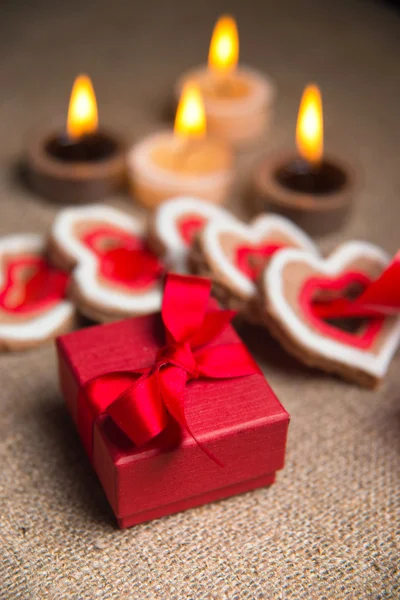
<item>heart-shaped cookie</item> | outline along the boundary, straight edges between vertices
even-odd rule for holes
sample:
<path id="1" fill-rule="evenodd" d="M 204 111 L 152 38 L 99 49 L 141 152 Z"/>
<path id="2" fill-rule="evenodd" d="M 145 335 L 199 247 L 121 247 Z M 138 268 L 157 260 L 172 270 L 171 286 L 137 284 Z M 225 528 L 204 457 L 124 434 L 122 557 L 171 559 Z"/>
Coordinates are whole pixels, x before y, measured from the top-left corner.
<path id="1" fill-rule="evenodd" d="M 74 324 L 75 310 L 73 304 L 65 299 L 68 280 L 68 274 L 50 265 L 45 256 L 46 243 L 44 237 L 33 234 L 22 234 L 0 238 L 0 350 L 22 350 L 42 343 L 71 329 Z"/>
<path id="2" fill-rule="evenodd" d="M 162 203 L 154 212 L 150 218 L 149 225 L 149 245 L 166 263 L 170 268 L 180 272 L 188 272 L 187 260 L 194 238 L 210 220 L 224 221 L 231 218 L 231 214 L 227 211 L 206 201 L 193 197 L 179 196 Z"/>
<path id="3" fill-rule="evenodd" d="M 242 312 L 245 317 L 254 320 L 254 301 L 258 294 L 256 282 L 266 264 L 277 251 L 287 247 L 298 247 L 314 255 L 319 252 L 311 239 L 300 229 L 288 220 L 276 215 L 264 215 L 258 217 L 248 225 L 232 217 L 224 219 L 210 221 L 201 231 L 194 245 L 190 260 L 192 269 L 197 273 L 210 277 L 214 284 L 214 291 L 221 301 L 233 308 Z"/>
<path id="4" fill-rule="evenodd" d="M 157 257 L 148 247 L 144 237 L 144 228 L 138 220 L 116 209 L 102 205 L 92 205 L 76 208 L 70 208 L 60 211 L 53 224 L 49 244 L 49 253 L 54 263 L 65 268 L 72 269 L 72 273 L 69 294 L 83 314 L 97 321 L 109 321 L 125 317 L 149 314 L 160 310 L 161 302 L 161 278 L 163 271 L 163 266 Z"/>
<path id="5" fill-rule="evenodd" d="M 286 349 L 304 363 L 338 374 L 367 387 L 374 387 L 384 376 L 400 340 L 400 318 L 395 316 L 327 321 L 319 317 L 315 307 L 322 302 L 345 297 L 350 298 L 358 297 L 370 283 L 378 278 L 389 262 L 387 255 L 378 247 L 362 242 L 349 242 L 339 247 L 325 260 L 295 249 L 283 250 L 272 259 L 264 272 L 260 282 L 266 324 Z"/>

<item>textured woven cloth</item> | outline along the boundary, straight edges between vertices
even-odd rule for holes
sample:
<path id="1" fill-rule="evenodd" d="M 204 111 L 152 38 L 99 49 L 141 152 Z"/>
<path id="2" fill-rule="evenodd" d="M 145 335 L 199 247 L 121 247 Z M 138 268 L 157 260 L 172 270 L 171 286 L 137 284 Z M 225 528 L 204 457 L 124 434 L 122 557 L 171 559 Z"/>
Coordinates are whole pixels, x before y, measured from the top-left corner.
<path id="1" fill-rule="evenodd" d="M 394 359 L 387 379 L 377 392 L 369 392 L 304 368 L 291 359 L 264 333 L 243 327 L 243 337 L 264 368 L 269 381 L 292 416 L 286 466 L 274 486 L 123 531 L 117 530 L 102 490 L 90 466 L 58 391 L 55 355 L 52 345 L 25 354 L 0 356 L 0 599 L 172 599 L 314 599 L 397 598 L 400 593 L 399 553 L 400 469 L 400 354 Z M 45 232 L 56 210 L 26 190 L 14 174 L 14 165 L 24 149 L 25 140 L 33 126 L 64 119 L 72 80 L 79 71 L 87 71 L 93 78 L 99 102 L 100 120 L 122 130 L 132 141 L 161 125 L 164 105 L 176 76 L 184 69 L 205 59 L 213 21 L 228 5 L 224 2 L 102 0 L 57 2 L 13 0 L 2 7 L 2 34 L 0 38 L 0 234 L 22 231 Z M 326 147 L 356 161 L 363 174 L 353 218 L 340 234 L 323 239 L 322 248 L 327 253 L 342 239 L 365 238 L 394 253 L 400 241 L 399 96 L 400 19 L 394 10 L 374 2 L 350 0 L 282 0 L 278 2 L 231 1 L 228 8 L 239 18 L 243 61 L 268 72 L 277 82 L 279 96 L 273 127 L 266 141 L 239 158 L 239 173 L 243 186 L 254 160 L 264 149 L 292 146 L 297 108 L 303 85 L 313 79 L 321 85 L 325 104 Z M 241 183 L 231 204 L 240 212 Z M 118 207 L 133 207 L 123 197 L 110 200 Z"/>

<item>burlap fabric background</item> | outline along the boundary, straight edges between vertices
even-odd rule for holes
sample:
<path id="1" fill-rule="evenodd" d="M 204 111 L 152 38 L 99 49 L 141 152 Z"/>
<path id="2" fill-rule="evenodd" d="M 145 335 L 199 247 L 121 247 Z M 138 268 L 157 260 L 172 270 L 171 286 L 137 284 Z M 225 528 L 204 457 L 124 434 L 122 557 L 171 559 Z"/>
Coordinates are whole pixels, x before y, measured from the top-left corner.
<path id="1" fill-rule="evenodd" d="M 101 488 L 85 456 L 58 391 L 53 346 L 23 354 L 0 357 L 1 383 L 0 414 L 1 455 L 0 460 L 0 599 L 65 599 L 254 599 L 393 598 L 399 596 L 400 414 L 400 354 L 396 357 L 386 380 L 378 392 L 368 392 L 299 366 L 263 333 L 244 329 L 244 337 L 265 368 L 268 379 L 292 416 L 286 465 L 275 486 L 124 531 L 117 530 Z M 34 125 L 64 117 L 71 83 L 78 71 L 89 71 L 95 83 L 102 121 L 121 129 L 133 140 L 160 126 L 164 104 L 176 74 L 205 59 L 211 28 L 217 15 L 229 6 L 224 2 L 106 1 L 15 1 L 2 3 L 0 46 L 0 178 L 1 234 L 22 231 L 45 231 L 56 210 L 26 191 L 14 176 L 13 165 L 23 150 L 25 136 Z M 323 241 L 324 252 L 346 238 L 366 238 L 393 253 L 399 245 L 400 181 L 399 173 L 400 23 L 397 13 L 377 3 L 357 0 L 256 2 L 240 0 L 230 2 L 229 9 L 239 18 L 243 61 L 265 70 L 276 80 L 279 93 L 276 117 L 268 140 L 239 159 L 243 182 L 255 157 L 264 149 L 292 145 L 298 101 L 305 82 L 318 80 L 324 93 L 327 147 L 357 161 L 363 170 L 363 184 L 352 220 L 342 232 Z M 131 206 L 121 197 L 111 200 L 118 206 Z"/>

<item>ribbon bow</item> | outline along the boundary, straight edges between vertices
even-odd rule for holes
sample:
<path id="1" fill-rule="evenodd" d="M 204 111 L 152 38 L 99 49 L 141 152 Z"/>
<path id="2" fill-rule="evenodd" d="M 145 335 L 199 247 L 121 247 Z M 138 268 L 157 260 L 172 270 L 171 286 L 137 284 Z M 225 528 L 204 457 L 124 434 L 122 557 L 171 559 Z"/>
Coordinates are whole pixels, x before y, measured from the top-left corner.
<path id="1" fill-rule="evenodd" d="M 162 307 L 162 318 L 165 329 L 166 343 L 158 353 L 154 364 L 137 373 L 141 376 L 115 398 L 101 400 L 101 406 L 95 407 L 96 416 L 106 412 L 127 436 L 139 447 L 145 444 L 162 432 L 168 424 L 168 413 L 183 427 L 187 429 L 201 449 L 216 462 L 220 463 L 196 438 L 186 420 L 184 403 L 185 387 L 190 380 L 202 378 L 220 379 L 225 378 L 234 378 L 258 373 L 259 369 L 243 344 L 239 343 L 223 344 L 211 344 L 229 323 L 234 315 L 234 311 L 207 310 L 211 288 L 210 280 L 197 277 L 169 274 L 166 281 Z M 140 352 L 140 348 L 132 350 Z"/>

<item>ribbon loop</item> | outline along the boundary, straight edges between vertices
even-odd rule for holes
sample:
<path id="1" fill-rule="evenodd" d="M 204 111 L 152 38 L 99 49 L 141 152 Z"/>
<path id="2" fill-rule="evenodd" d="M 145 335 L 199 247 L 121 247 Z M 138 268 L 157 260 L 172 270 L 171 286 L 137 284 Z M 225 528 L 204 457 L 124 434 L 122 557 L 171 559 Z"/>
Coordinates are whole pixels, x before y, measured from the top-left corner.
<path id="1" fill-rule="evenodd" d="M 179 343 L 188 342 L 201 328 L 206 313 L 211 287 L 211 283 L 208 279 L 191 276 L 187 276 L 183 277 L 177 274 L 171 273 L 168 276 L 165 287 L 162 308 L 162 317 L 166 330 L 172 337 L 174 341 Z"/>
<path id="2" fill-rule="evenodd" d="M 107 413 L 126 435 L 139 447 L 145 444 L 159 434 L 166 427 L 168 420 L 167 413 L 160 396 L 158 378 L 156 373 L 150 374 L 145 372 L 138 381 L 134 383 L 122 392 L 110 405 L 107 409 Z"/>

